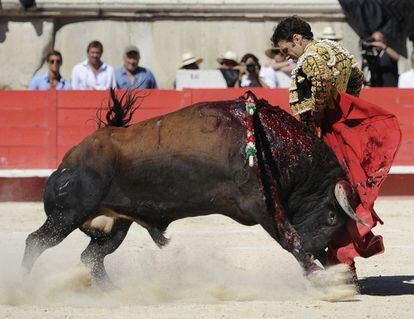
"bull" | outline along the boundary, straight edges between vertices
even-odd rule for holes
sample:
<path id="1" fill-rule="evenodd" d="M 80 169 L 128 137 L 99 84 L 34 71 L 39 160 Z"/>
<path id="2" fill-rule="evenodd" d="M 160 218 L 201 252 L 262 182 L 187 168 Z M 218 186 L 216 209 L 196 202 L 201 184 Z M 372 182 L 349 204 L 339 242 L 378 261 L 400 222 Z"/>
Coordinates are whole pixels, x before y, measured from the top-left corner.
<path id="1" fill-rule="evenodd" d="M 44 191 L 44 205 L 46 220 L 39 229 L 28 235 L 22 265 L 29 273 L 37 258 L 47 249 L 58 244 L 73 231 L 78 228 L 90 237 L 90 242 L 81 255 L 81 261 L 90 268 L 92 279 L 107 288 L 112 285 L 104 266 L 104 258 L 115 251 L 122 243 L 132 223 L 137 223 L 146 229 L 153 240 L 160 248 L 169 242 L 164 233 L 170 223 L 183 218 L 212 214 L 223 214 L 244 225 L 261 225 L 265 231 L 296 258 L 307 275 L 320 269 L 315 260 L 324 262 L 329 241 L 345 224 L 348 218 L 359 219 L 352 210 L 351 193 L 346 175 L 333 152 L 320 140 L 289 114 L 278 107 L 271 106 L 264 100 L 257 100 L 252 93 L 246 93 L 256 100 L 257 110 L 252 119 L 257 149 L 257 164 L 250 168 L 245 157 L 245 140 L 246 130 L 245 97 L 228 101 L 198 103 L 169 114 L 157 117 L 129 126 L 137 97 L 130 93 L 120 98 L 111 90 L 112 103 L 109 107 L 104 125 L 67 152 L 58 168 L 48 179 Z"/>

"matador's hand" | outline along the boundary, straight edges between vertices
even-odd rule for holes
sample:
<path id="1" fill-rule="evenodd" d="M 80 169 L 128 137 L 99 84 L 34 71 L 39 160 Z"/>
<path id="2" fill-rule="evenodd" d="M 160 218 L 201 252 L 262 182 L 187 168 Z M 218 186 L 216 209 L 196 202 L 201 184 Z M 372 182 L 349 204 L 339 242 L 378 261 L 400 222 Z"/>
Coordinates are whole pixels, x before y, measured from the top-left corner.
<path id="1" fill-rule="evenodd" d="M 323 110 L 321 111 L 312 111 L 312 116 L 314 120 L 315 126 L 315 135 L 319 137 L 320 139 L 322 136 L 322 124 L 324 117 L 324 112 Z"/>

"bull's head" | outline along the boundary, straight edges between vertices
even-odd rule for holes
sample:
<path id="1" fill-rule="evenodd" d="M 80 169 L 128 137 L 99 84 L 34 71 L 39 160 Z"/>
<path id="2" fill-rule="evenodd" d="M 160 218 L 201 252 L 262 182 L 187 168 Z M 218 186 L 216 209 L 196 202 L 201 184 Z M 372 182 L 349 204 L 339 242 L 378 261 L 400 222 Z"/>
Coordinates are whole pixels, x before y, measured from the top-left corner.
<path id="1" fill-rule="evenodd" d="M 356 215 L 354 208 L 358 202 L 358 198 L 352 190 L 351 185 L 346 181 L 342 180 L 337 182 L 333 190 L 330 190 L 328 196 L 315 198 L 313 203 L 308 203 L 309 212 L 302 214 L 296 214 L 293 218 L 292 222 L 302 239 L 304 251 L 316 257 L 325 255 L 325 251 L 330 241 L 336 232 L 343 228 L 349 217 L 350 218 L 368 227 L 368 224 Z"/>

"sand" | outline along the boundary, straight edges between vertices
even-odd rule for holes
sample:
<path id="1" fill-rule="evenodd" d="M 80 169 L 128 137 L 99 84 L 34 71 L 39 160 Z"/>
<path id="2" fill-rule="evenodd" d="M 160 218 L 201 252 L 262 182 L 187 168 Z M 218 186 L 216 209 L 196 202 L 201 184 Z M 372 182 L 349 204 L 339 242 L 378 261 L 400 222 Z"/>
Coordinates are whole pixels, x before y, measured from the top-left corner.
<path id="1" fill-rule="evenodd" d="M 60 245 L 47 251 L 37 262 L 30 277 L 23 278 L 20 273 L 20 264 L 26 236 L 40 226 L 45 219 L 41 203 L 0 203 L 0 318 L 239 318 L 414 318 L 414 199 L 380 199 L 375 207 L 386 223 L 375 230 L 384 236 L 386 250 L 384 254 L 367 259 L 357 259 L 358 273 L 365 287 L 363 293 L 337 302 L 324 301 L 326 295 L 331 293 L 315 288 L 302 276 L 300 267 L 291 255 L 280 248 L 259 226 L 247 227 L 219 215 L 188 219 L 172 223 L 166 234 L 171 238 L 170 244 L 161 250 L 152 242 L 147 232 L 137 225 L 133 225 L 125 241 L 117 251 L 106 259 L 108 273 L 120 290 L 110 293 L 105 293 L 91 285 L 87 271 L 80 265 L 79 256 L 88 243 L 87 237 L 78 230 L 73 233 Z"/>

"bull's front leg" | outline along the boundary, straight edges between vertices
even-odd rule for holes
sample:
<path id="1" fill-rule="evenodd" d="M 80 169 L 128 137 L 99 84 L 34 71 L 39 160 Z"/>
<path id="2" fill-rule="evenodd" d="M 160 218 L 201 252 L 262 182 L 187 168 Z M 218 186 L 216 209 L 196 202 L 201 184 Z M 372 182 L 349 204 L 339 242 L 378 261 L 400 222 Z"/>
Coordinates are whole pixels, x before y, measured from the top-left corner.
<path id="1" fill-rule="evenodd" d="M 315 262 L 312 256 L 306 253 L 303 248 L 303 243 L 300 236 L 288 219 L 276 198 L 271 204 L 266 198 L 265 203 L 262 202 L 264 196 L 258 191 L 255 195 L 252 191 L 252 194 L 240 198 L 240 207 L 246 214 L 251 213 L 260 217 L 257 221 L 266 231 L 269 235 L 277 241 L 282 247 L 293 255 L 302 267 L 307 275 L 321 269 Z"/>
<path id="2" fill-rule="evenodd" d="M 323 288 L 325 295 L 320 297 L 327 300 L 337 300 L 350 297 L 358 293 L 359 289 L 352 280 L 352 276 L 347 265 L 342 264 L 329 270 L 325 270 L 325 271 L 316 264 L 312 256 L 308 254 L 304 251 L 302 241 L 300 236 L 289 221 L 280 206 L 276 205 L 273 218 L 278 234 L 277 240 L 283 248 L 291 252 L 301 265 L 307 277 L 315 288 Z"/>
<path id="3" fill-rule="evenodd" d="M 276 205 L 274 212 L 274 221 L 275 225 L 278 235 L 277 239 L 281 246 L 292 254 L 300 264 L 304 270 L 307 276 L 315 272 L 315 271 L 322 270 L 315 262 L 313 256 L 309 255 L 304 251 L 301 239 L 299 235 L 287 218 L 284 214 L 280 206 Z"/>
<path id="4" fill-rule="evenodd" d="M 254 133 L 256 140 L 258 171 L 268 213 L 272 216 L 274 225 L 276 229 L 275 239 L 280 243 L 282 247 L 292 253 L 301 265 L 307 275 L 321 269 L 314 261 L 312 256 L 305 253 L 300 236 L 291 224 L 283 210 L 279 196 L 280 192 L 278 182 L 280 176 L 271 150 L 271 146 L 265 132 L 258 113 L 255 113 L 253 121 L 254 123 Z"/>

